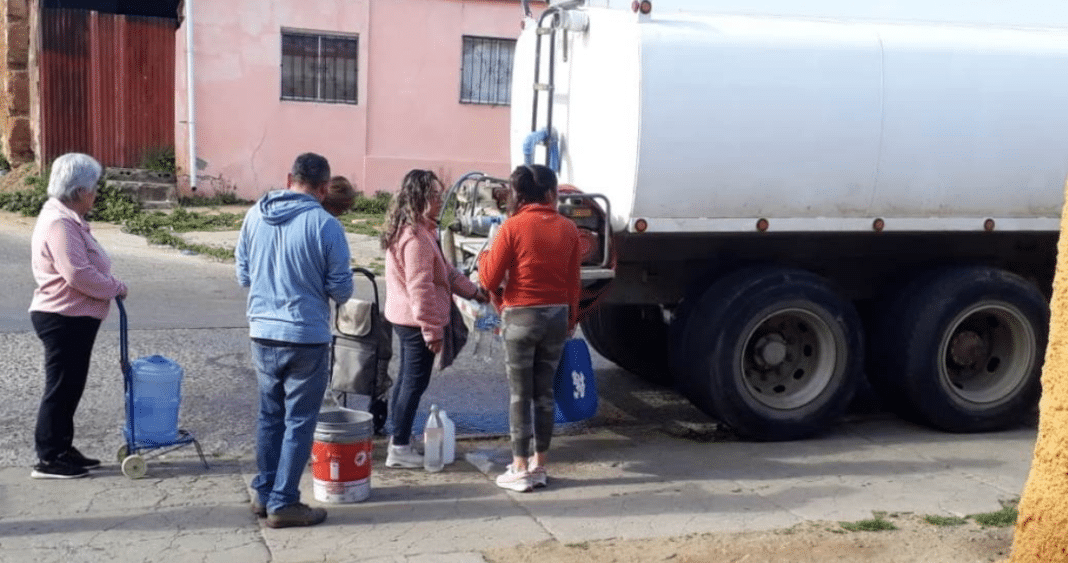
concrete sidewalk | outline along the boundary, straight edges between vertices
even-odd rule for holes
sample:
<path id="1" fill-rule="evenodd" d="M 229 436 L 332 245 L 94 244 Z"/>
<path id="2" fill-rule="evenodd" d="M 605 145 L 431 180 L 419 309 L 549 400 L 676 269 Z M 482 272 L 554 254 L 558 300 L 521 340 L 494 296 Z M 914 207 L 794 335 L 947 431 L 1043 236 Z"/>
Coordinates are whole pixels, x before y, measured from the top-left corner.
<path id="1" fill-rule="evenodd" d="M 0 562 L 188 561 L 225 563 L 338 561 L 479 563 L 484 549 L 550 540 L 568 544 L 609 538 L 626 539 L 785 528 L 806 521 L 870 519 L 873 510 L 957 516 L 998 510 L 1000 501 L 1018 496 L 1026 479 L 1035 438 L 1034 428 L 980 435 L 950 435 L 915 427 L 891 417 L 873 416 L 847 422 L 825 438 L 787 443 L 700 442 L 670 435 L 657 425 L 598 430 L 554 439 L 549 487 L 525 494 L 501 490 L 491 482 L 510 456 L 504 439 L 460 440 L 457 454 L 466 457 L 438 473 L 384 468 L 384 442 L 375 441 L 370 499 L 356 504 L 322 505 L 313 499 L 310 468 L 305 474 L 303 501 L 328 508 L 328 521 L 314 528 L 268 529 L 250 513 L 247 484 L 254 469 L 254 459 L 213 459 L 206 471 L 190 446 L 148 461 L 148 476 L 136 482 L 123 476 L 112 458 L 86 479 L 60 481 L 28 479 L 28 467 L 0 468 Z"/>

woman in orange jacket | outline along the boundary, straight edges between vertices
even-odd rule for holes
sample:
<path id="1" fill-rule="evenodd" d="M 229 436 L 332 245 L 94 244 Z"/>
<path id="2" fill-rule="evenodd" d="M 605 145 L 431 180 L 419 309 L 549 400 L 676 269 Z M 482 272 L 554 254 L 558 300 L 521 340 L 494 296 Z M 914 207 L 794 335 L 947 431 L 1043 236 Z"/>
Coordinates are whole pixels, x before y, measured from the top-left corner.
<path id="1" fill-rule="evenodd" d="M 479 275 L 483 288 L 498 288 L 504 282 L 502 301 L 502 333 L 510 392 L 509 420 L 513 462 L 495 481 L 499 487 L 522 492 L 545 486 L 548 480 L 545 465 L 554 423 L 553 381 L 565 341 L 576 326 L 580 286 L 580 234 L 575 224 L 557 212 L 557 179 L 555 173 L 545 166 L 531 165 L 516 168 L 509 179 L 512 191 L 508 217 L 479 261 Z"/>

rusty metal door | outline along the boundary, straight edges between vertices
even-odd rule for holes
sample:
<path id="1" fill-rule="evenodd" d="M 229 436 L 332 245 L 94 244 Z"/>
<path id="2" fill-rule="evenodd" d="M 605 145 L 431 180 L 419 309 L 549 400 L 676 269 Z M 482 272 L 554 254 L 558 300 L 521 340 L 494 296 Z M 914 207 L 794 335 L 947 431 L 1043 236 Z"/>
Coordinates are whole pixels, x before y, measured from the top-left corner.
<path id="1" fill-rule="evenodd" d="M 40 97 L 41 105 L 41 149 L 44 163 L 62 154 L 74 151 L 90 154 L 106 166 L 137 167 L 146 156 L 174 146 L 175 120 L 175 31 L 178 23 L 173 19 L 111 14 L 82 10 L 44 8 L 41 17 Z"/>

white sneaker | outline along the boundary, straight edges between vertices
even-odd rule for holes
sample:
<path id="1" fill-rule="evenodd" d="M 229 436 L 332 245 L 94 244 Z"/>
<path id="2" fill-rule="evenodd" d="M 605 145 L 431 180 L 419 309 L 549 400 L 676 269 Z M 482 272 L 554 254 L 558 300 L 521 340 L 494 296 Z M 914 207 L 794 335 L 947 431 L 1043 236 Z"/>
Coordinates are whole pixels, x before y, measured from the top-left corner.
<path id="1" fill-rule="evenodd" d="M 423 456 L 414 451 L 411 445 L 394 446 L 392 444 L 388 446 L 386 462 L 386 467 L 395 468 L 422 468 L 424 464 Z"/>
<path id="2" fill-rule="evenodd" d="M 543 488 L 547 486 L 547 481 L 548 481 L 546 469 L 542 466 L 530 468 L 529 473 L 532 485 L 535 488 Z"/>
<path id="3" fill-rule="evenodd" d="M 495 481 L 498 487 L 519 492 L 529 492 L 533 490 L 533 485 L 529 471 L 518 471 L 510 464 L 505 473 L 498 476 Z"/>
<path id="4" fill-rule="evenodd" d="M 423 443 L 423 436 L 420 434 L 413 434 L 410 438 L 409 445 L 413 451 L 420 455 L 422 455 L 426 452 Z"/>

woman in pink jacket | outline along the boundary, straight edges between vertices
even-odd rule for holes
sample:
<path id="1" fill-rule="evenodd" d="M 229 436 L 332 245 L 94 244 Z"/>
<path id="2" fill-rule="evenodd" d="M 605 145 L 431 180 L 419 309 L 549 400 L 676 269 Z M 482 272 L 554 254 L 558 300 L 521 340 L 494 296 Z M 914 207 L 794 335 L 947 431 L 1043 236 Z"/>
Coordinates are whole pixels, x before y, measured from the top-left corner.
<path id="1" fill-rule="evenodd" d="M 88 469 L 100 466 L 99 460 L 85 457 L 72 445 L 74 430 L 73 419 L 85 387 L 92 350 L 100 324 L 109 311 L 110 300 L 127 295 L 127 286 L 111 275 L 111 261 L 90 231 L 86 216 L 93 207 L 102 169 L 97 161 L 85 154 L 69 153 L 58 157 L 52 164 L 47 191 L 49 196 L 38 217 L 31 241 L 31 267 L 37 284 L 29 310 L 33 326 L 44 347 L 45 386 L 35 429 L 35 445 L 39 460 L 30 477 L 60 479 L 84 477 Z"/>
<path id="2" fill-rule="evenodd" d="M 436 354 L 441 353 L 446 329 L 449 325 L 452 294 L 485 302 L 487 297 L 484 291 L 455 268 L 445 262 L 436 237 L 436 221 L 442 205 L 443 185 L 434 173 L 428 170 L 412 170 L 404 178 L 400 191 L 393 196 L 380 242 L 386 253 L 386 291 L 385 316 L 392 324 L 400 342 L 400 369 L 391 391 L 389 419 L 392 427 L 386 462 L 387 467 L 422 467 L 424 458 L 411 447 L 410 437 L 421 397 L 428 385 Z"/>

